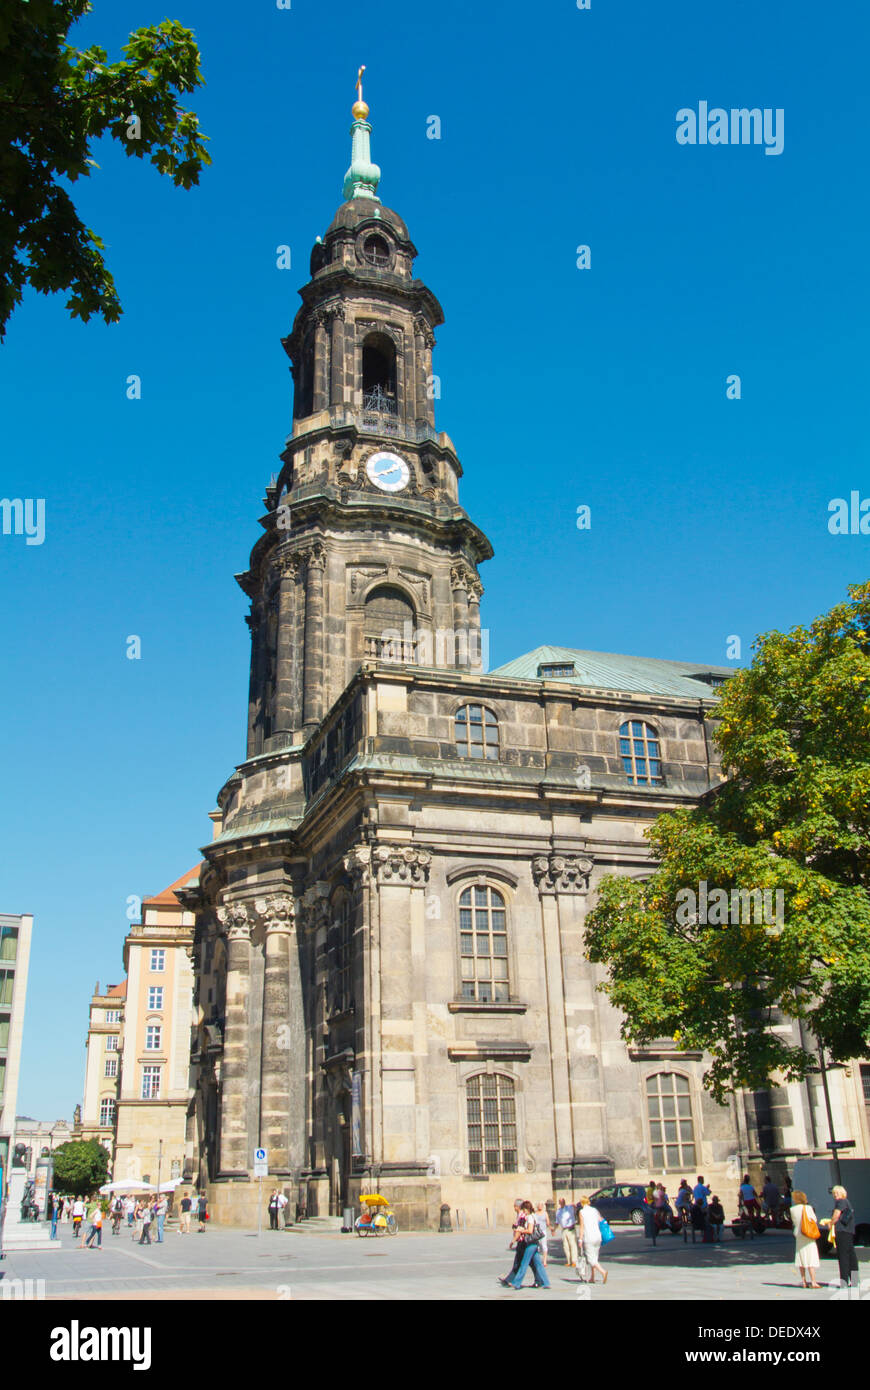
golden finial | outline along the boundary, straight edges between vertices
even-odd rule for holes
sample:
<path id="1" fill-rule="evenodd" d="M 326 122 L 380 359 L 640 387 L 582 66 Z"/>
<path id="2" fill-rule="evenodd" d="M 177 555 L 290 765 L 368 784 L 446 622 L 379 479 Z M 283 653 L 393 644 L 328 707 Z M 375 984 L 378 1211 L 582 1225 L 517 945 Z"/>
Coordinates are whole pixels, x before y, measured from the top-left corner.
<path id="1" fill-rule="evenodd" d="M 358 97 L 352 108 L 352 113 L 355 120 L 363 120 L 369 115 L 369 108 L 363 99 L 362 90 L 362 76 L 365 71 L 365 64 L 359 68 L 356 86 L 357 88 Z"/>

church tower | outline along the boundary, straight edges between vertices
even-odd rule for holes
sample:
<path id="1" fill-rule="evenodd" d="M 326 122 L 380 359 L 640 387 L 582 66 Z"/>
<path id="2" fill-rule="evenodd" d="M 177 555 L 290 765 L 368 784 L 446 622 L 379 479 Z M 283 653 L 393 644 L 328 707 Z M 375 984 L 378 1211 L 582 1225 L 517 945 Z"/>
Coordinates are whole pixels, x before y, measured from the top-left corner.
<path id="1" fill-rule="evenodd" d="M 458 482 L 463 472 L 450 438 L 435 428 L 434 405 L 439 383 L 433 371 L 434 330 L 444 319 L 438 300 L 413 273 L 416 251 L 404 222 L 377 197 L 380 172 L 370 156 L 371 127 L 360 84 L 353 110 L 351 163 L 344 181 L 345 199 L 322 239 L 318 237 L 311 254 L 311 275 L 291 332 L 283 341 L 294 380 L 293 431 L 282 454 L 282 470 L 267 495 L 262 535 L 239 582 L 251 600 L 251 660 L 248 756 L 304 743 L 365 660 L 477 670 L 481 664 L 478 564 L 493 554 L 489 542 L 458 505 Z"/>

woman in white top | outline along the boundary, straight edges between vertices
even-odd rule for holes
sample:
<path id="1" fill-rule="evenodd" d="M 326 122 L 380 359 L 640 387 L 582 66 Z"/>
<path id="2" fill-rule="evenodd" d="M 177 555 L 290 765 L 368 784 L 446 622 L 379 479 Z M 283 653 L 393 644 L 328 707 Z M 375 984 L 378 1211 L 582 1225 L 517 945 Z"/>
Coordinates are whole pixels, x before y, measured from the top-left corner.
<path id="1" fill-rule="evenodd" d="M 790 1212 L 796 1242 L 795 1255 L 795 1265 L 800 1274 L 802 1287 L 817 1288 L 822 1286 L 816 1282 L 816 1271 L 821 1263 L 815 1238 L 802 1234 L 801 1225 L 805 1212 L 811 1221 L 817 1222 L 814 1210 L 808 1203 L 806 1195 L 803 1191 L 793 1191 Z"/>
<path id="2" fill-rule="evenodd" d="M 590 1268 L 589 1282 L 594 1284 L 596 1269 L 602 1274 L 602 1282 L 606 1283 L 608 1275 L 599 1262 L 601 1244 L 600 1215 L 596 1208 L 592 1206 L 587 1196 L 581 1196 L 580 1201 L 580 1212 L 583 1247 L 585 1258 Z"/>

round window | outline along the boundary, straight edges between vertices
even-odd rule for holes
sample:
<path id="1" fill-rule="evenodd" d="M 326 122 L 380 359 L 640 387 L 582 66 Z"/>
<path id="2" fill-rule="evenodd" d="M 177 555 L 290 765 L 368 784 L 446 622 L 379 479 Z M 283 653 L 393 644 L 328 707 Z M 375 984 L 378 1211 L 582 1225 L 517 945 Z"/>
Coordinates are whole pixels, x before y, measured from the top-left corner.
<path id="1" fill-rule="evenodd" d="M 363 246 L 363 254 L 366 261 L 370 264 L 376 266 L 387 266 L 390 262 L 390 248 L 385 238 L 377 234 L 371 234 L 365 240 Z"/>

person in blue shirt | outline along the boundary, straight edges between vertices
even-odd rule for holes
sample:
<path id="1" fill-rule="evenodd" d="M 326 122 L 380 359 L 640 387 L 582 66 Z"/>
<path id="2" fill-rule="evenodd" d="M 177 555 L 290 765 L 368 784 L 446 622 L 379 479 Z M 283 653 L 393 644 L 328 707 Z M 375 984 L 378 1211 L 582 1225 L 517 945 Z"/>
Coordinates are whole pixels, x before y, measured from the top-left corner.
<path id="1" fill-rule="evenodd" d="M 564 1197 L 560 1197 L 558 1209 L 556 1213 L 556 1222 L 561 1232 L 563 1248 L 565 1255 L 566 1263 L 569 1268 L 576 1268 L 579 1254 L 576 1227 L 577 1223 L 574 1205 L 566 1204 Z"/>
<path id="2" fill-rule="evenodd" d="M 703 1176 L 698 1176 L 697 1183 L 693 1190 L 693 1198 L 695 1202 L 699 1202 L 706 1209 L 708 1199 L 711 1194 L 711 1190 L 709 1186 L 705 1184 Z"/>

